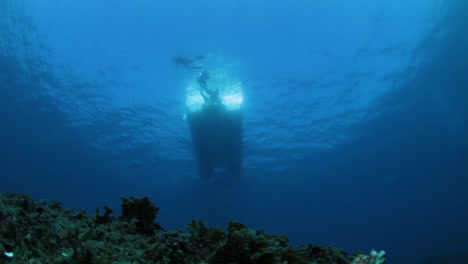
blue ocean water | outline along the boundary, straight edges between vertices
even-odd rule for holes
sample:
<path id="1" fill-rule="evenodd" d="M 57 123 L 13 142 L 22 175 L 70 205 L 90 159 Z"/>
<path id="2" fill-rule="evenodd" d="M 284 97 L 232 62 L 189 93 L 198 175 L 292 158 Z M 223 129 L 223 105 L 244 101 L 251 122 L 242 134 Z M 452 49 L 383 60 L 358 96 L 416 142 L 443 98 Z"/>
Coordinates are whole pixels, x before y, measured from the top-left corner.
<path id="1" fill-rule="evenodd" d="M 250 227 L 272 233 L 288 233 L 293 245 L 311 243 L 343 247 L 346 251 L 386 249 L 389 263 L 421 263 L 432 255 L 454 259 L 468 254 L 468 142 L 468 3 L 461 0 L 369 1 L 213 1 L 132 1 L 0 0 L 0 192 L 18 192 L 30 194 L 36 199 L 59 200 L 66 207 L 94 212 L 96 206 L 108 205 L 119 209 L 120 196 L 148 196 L 162 209 L 156 220 L 167 229 L 183 228 L 193 219 L 202 219 L 212 226 L 225 226 L 229 220 L 242 220 Z M 243 84 L 243 176 L 239 182 L 232 182 L 221 169 L 208 183 L 201 179 L 198 173 L 188 126 L 184 116 L 186 109 L 186 87 L 197 77 L 197 71 L 175 66 L 170 58 L 178 55 L 192 57 L 203 54 L 207 68 L 223 70 Z"/>

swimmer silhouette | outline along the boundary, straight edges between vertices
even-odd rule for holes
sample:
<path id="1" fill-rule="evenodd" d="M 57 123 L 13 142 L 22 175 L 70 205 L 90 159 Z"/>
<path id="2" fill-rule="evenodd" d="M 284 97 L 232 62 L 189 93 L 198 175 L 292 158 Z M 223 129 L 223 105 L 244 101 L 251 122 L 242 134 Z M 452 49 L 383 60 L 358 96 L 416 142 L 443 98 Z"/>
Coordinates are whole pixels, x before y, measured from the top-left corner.
<path id="1" fill-rule="evenodd" d="M 191 59 L 187 59 L 187 58 L 180 56 L 174 57 L 173 56 L 172 61 L 176 63 L 176 67 L 178 67 L 180 65 L 182 65 L 189 69 L 202 69 L 203 67 L 203 65 L 193 65 L 193 64 L 195 61 L 204 59 L 204 56 L 200 56 L 197 56 Z"/>

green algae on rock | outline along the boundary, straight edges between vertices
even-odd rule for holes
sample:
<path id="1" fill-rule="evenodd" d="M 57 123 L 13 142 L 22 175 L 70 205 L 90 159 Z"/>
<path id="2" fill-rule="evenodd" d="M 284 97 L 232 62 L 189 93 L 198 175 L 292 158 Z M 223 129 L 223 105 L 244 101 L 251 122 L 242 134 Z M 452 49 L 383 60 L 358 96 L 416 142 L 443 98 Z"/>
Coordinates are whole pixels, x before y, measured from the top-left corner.
<path id="1" fill-rule="evenodd" d="M 153 235 L 157 231 L 163 229 L 160 225 L 154 222 L 157 214 L 159 212 L 159 208 L 154 205 L 151 201 L 149 201 L 148 197 L 138 198 L 132 196 L 131 195 L 129 199 L 125 198 L 121 198 L 122 215 L 119 220 L 131 222 L 131 221 L 135 221 L 136 229 L 140 232 L 144 234 Z"/>
<path id="2" fill-rule="evenodd" d="M 118 217 L 111 216 L 113 210 L 104 205 L 104 215 L 99 214 L 99 207 L 94 215 L 89 215 L 82 211 L 75 212 L 64 208 L 57 202 L 33 201 L 30 196 L 19 194 L 0 194 L 0 263 L 57 263 L 67 264 L 96 263 L 100 264 L 115 263 L 208 263 L 212 264 L 225 263 L 333 263 L 346 264 L 371 262 L 353 262 L 353 260 L 365 260 L 370 258 L 350 256 L 340 249 L 315 245 L 311 244 L 294 248 L 288 246 L 289 238 L 285 235 L 275 235 L 251 229 L 241 222 L 231 221 L 226 229 L 218 227 L 208 227 L 200 220 L 193 220 L 186 228 L 173 231 L 165 231 L 154 221 L 159 210 L 147 197 L 139 198 L 134 197 L 122 198 L 122 216 Z"/>

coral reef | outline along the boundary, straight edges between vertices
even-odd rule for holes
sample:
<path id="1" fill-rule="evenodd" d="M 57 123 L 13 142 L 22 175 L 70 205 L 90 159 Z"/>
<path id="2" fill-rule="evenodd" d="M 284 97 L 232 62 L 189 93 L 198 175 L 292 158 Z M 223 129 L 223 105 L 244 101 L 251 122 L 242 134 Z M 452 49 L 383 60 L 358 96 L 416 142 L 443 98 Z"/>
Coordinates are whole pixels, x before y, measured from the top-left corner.
<path id="1" fill-rule="evenodd" d="M 385 251 L 382 250 L 378 252 L 372 249 L 369 255 L 361 254 L 357 255 L 352 262 L 352 264 L 382 264 L 386 262 L 385 253 L 386 255 Z"/>
<path id="2" fill-rule="evenodd" d="M 121 206 L 122 210 L 122 215 L 119 220 L 130 222 L 134 221 L 136 229 L 140 232 L 144 234 L 153 235 L 157 230 L 161 230 L 162 228 L 160 225 L 154 222 L 157 214 L 159 210 L 153 203 L 149 201 L 148 197 L 138 198 L 131 196 L 130 195 L 130 199 L 122 198 Z M 105 217 L 108 212 L 109 208 L 105 207 L 103 208 L 107 211 L 103 217 Z"/>
<path id="3" fill-rule="evenodd" d="M 208 263 L 212 264 L 225 263 L 331 263 L 348 264 L 355 263 L 378 264 L 383 262 L 374 261 L 381 253 L 373 252 L 369 255 L 348 255 L 340 249 L 315 245 L 311 244 L 294 248 L 288 246 L 288 236 L 270 234 L 257 230 L 252 230 L 242 223 L 235 221 L 229 223 L 227 229 L 207 227 L 201 220 L 193 220 L 186 228 L 166 232 L 155 220 L 159 209 L 146 197 L 141 198 L 131 197 L 122 199 L 122 215 L 118 217 L 111 216 L 114 211 L 105 205 L 102 216 L 98 207 L 94 215 L 89 215 L 82 211 L 75 212 L 64 208 L 57 202 L 33 201 L 30 196 L 19 194 L 0 194 L 0 263 L 60 263 L 64 264 L 99 263 Z"/>

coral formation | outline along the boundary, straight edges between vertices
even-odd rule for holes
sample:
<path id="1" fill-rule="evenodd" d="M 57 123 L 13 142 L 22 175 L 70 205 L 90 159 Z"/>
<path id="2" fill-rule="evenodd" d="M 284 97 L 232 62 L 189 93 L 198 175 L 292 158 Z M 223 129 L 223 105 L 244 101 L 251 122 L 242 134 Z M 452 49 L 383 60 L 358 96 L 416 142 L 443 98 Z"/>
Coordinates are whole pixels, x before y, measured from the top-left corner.
<path id="1" fill-rule="evenodd" d="M 104 206 L 104 214 L 100 215 L 98 207 L 94 215 L 89 215 L 82 211 L 75 212 L 64 208 L 57 202 L 48 203 L 44 201 L 34 202 L 28 195 L 14 194 L 0 194 L 0 263 L 61 263 L 65 264 L 98 263 L 207 263 L 215 264 L 222 263 L 330 263 L 349 264 L 354 263 L 379 264 L 383 263 L 374 260 L 384 261 L 377 252 L 365 255 L 350 256 L 340 249 L 315 245 L 300 246 L 295 248 L 288 246 L 288 236 L 269 234 L 263 231 L 253 230 L 242 223 L 235 221 L 229 223 L 227 229 L 208 227 L 200 220 L 193 220 L 186 228 L 173 231 L 167 231 L 154 221 L 159 210 L 147 197 L 139 198 L 134 197 L 122 198 L 122 215 L 118 217 L 110 216 L 113 212 L 111 208 Z"/>
<path id="2" fill-rule="evenodd" d="M 385 263 L 386 260 L 385 255 L 385 251 L 382 250 L 378 252 L 372 249 L 369 255 L 361 254 L 357 255 L 357 256 L 352 262 L 352 264 L 381 264 Z"/>
<path id="3" fill-rule="evenodd" d="M 135 221 L 135 225 L 137 230 L 142 233 L 150 235 L 154 234 L 155 231 L 162 229 L 160 225 L 154 222 L 157 214 L 159 210 L 153 203 L 149 201 L 148 197 L 138 198 L 132 196 L 131 195 L 129 199 L 125 198 L 121 198 L 122 215 L 119 220 L 130 222 Z"/>

